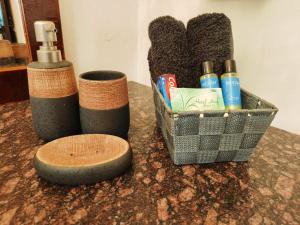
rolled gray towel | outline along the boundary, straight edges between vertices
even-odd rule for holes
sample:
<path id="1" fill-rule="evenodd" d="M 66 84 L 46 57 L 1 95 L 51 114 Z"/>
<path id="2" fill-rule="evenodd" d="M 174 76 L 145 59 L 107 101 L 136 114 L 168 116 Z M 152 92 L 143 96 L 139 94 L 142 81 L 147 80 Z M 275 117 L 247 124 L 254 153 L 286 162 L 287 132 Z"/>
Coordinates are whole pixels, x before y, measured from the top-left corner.
<path id="1" fill-rule="evenodd" d="M 158 81 L 157 80 L 158 76 L 168 73 L 176 75 L 177 85 L 179 87 L 197 87 L 198 81 L 194 78 L 190 76 L 190 63 L 187 39 L 186 35 L 186 31 L 185 27 L 183 23 L 169 16 L 164 16 L 156 19 L 152 21 L 149 25 L 149 37 L 151 41 L 151 47 L 148 53 L 148 60 L 151 76 L 154 82 Z"/>
<path id="2" fill-rule="evenodd" d="M 233 59 L 234 50 L 233 47 L 233 38 L 232 33 L 231 22 L 229 18 L 222 13 L 211 13 L 200 15 L 190 20 L 187 25 L 187 37 L 188 41 L 191 60 L 191 68 L 193 76 L 197 76 L 200 77 L 201 73 L 201 66 L 202 62 L 207 61 L 214 61 L 214 69 L 216 74 L 221 75 L 223 72 L 223 64 L 225 60 L 229 59 Z"/>

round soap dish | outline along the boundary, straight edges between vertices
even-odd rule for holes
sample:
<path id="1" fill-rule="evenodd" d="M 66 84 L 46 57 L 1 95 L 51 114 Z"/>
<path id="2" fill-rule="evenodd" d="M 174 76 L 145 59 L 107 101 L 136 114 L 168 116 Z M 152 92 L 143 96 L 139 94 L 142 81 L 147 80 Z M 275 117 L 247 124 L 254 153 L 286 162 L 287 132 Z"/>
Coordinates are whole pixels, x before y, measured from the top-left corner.
<path id="1" fill-rule="evenodd" d="M 34 166 L 38 175 L 47 180 L 54 183 L 68 185 L 91 184 L 103 180 L 111 179 L 122 174 L 131 166 L 132 152 L 128 143 L 128 142 L 121 138 L 115 136 L 102 134 L 85 134 L 83 135 L 78 135 L 61 138 L 48 143 L 41 147 L 37 152 L 34 158 Z"/>

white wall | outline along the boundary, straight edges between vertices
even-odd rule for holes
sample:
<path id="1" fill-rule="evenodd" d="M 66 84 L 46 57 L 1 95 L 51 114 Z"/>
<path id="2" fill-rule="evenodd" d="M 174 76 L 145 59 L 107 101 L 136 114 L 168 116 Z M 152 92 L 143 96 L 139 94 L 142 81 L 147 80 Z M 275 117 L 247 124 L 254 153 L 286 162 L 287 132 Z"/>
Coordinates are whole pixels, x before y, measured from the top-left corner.
<path id="1" fill-rule="evenodd" d="M 272 125 L 300 134 L 300 119 L 298 115 L 300 111 L 300 92 L 298 87 L 300 83 L 300 75 L 296 68 L 300 61 L 300 0 L 294 0 L 277 0 L 188 0 L 119 0 L 109 1 L 90 0 L 86 1 L 74 0 L 60 0 L 60 4 L 66 57 L 73 62 L 77 73 L 95 69 L 113 69 L 124 71 L 130 79 L 149 85 L 149 76 L 147 60 L 147 52 L 150 45 L 147 31 L 149 22 L 156 17 L 169 14 L 186 23 L 189 19 L 202 13 L 211 12 L 223 12 L 231 18 L 233 28 L 235 47 L 235 54 L 241 79 L 242 86 L 276 105 L 280 110 Z"/>
<path id="2" fill-rule="evenodd" d="M 86 0 L 59 0 L 65 50 L 67 59 L 73 62 L 75 70 L 77 74 L 92 70 L 116 70 L 124 72 L 130 77 L 135 73 L 134 63 L 136 60 L 136 43 L 137 39 L 136 32 L 136 2 L 131 0 L 108 1 Z"/>
<path id="3" fill-rule="evenodd" d="M 19 43 L 26 43 L 25 35 L 24 30 L 22 19 L 20 4 L 20 0 L 10 0 L 10 4 L 12 12 L 14 23 L 14 29 L 16 33 L 17 41 Z"/>

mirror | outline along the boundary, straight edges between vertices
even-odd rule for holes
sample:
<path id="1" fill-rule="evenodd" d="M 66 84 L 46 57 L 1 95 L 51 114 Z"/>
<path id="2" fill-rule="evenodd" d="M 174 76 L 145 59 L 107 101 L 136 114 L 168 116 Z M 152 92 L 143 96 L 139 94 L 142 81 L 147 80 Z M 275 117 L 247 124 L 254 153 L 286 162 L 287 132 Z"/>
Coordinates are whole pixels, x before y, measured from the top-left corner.
<path id="1" fill-rule="evenodd" d="M 40 20 L 49 20 L 54 22 L 58 31 L 56 44 L 61 51 L 63 59 L 64 57 L 64 52 L 62 34 L 59 7 L 59 0 L 0 0 L 0 33 L 3 38 L 0 42 L 0 104 L 8 102 L 24 100 L 29 98 L 27 76 L 27 65 L 29 62 L 37 60 L 37 51 L 40 47 L 41 43 L 37 42 L 36 40 L 34 28 L 34 22 Z"/>
<path id="2" fill-rule="evenodd" d="M 64 52 L 62 34 L 59 7 L 59 0 L 0 0 L 0 33 L 3 38 L 0 42 L 0 104 L 8 102 L 24 100 L 29 98 L 27 75 L 27 65 L 29 62 L 37 60 L 37 51 L 40 47 L 41 43 L 37 42 L 36 40 L 34 28 L 34 22 L 40 20 L 49 20 L 54 22 L 58 31 L 57 36 L 57 45 L 60 50 L 64 59 Z"/>
<path id="3" fill-rule="evenodd" d="M 21 1 L 15 0 L 0 0 L 0 66 L 10 67 L 15 66 L 26 65 L 29 61 L 31 57 L 30 57 L 27 44 L 26 45 L 26 40 L 22 16 L 21 5 Z"/>

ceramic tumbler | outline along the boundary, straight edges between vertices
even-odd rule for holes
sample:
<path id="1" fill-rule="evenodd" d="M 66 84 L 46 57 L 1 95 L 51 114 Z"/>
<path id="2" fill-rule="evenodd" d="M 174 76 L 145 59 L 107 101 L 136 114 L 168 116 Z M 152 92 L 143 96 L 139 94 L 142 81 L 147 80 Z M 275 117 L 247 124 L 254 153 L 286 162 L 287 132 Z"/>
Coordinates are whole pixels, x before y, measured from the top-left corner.
<path id="1" fill-rule="evenodd" d="M 79 95 L 80 115 L 81 127 L 83 133 L 99 133 L 115 135 L 123 138 L 127 138 L 127 134 L 129 129 L 130 119 L 128 93 L 127 80 L 126 75 L 120 72 L 112 71 L 93 71 L 91 72 L 84 73 L 79 76 Z"/>

